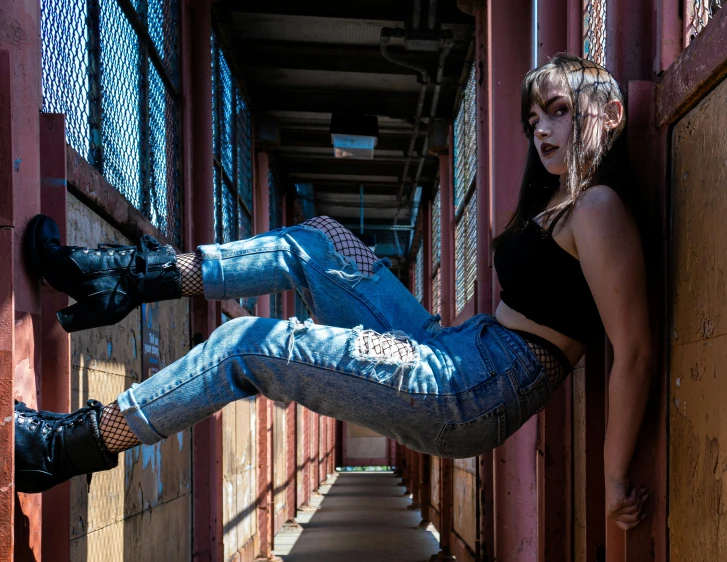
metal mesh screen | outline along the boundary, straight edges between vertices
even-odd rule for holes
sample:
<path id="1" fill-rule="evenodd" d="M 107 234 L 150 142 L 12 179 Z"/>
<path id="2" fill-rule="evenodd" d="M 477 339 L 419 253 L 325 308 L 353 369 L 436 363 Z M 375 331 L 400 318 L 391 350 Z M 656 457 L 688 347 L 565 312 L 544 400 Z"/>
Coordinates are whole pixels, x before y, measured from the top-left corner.
<path id="1" fill-rule="evenodd" d="M 252 136 L 250 111 L 248 105 L 240 92 L 237 92 L 236 98 L 237 140 L 236 140 L 238 148 L 237 159 L 238 187 L 241 198 L 249 210 L 253 209 L 252 168 Z"/>
<path id="2" fill-rule="evenodd" d="M 269 204 L 269 228 L 272 230 L 282 226 L 282 196 L 277 181 L 276 176 L 271 167 L 268 172 Z M 282 293 L 270 294 L 270 316 L 273 318 L 282 318 Z"/>
<path id="3" fill-rule="evenodd" d="M 223 243 L 252 236 L 252 177 L 251 134 L 249 112 L 235 77 L 232 73 L 227 58 L 213 34 L 211 38 L 212 70 L 212 108 L 214 169 L 216 190 L 219 194 L 215 200 L 215 215 L 217 239 Z"/>
<path id="4" fill-rule="evenodd" d="M 59 2 L 55 0 L 41 0 L 41 28 L 43 112 L 66 114 L 67 142 L 81 155 L 90 159 L 89 148 L 90 135 L 89 124 L 89 73 L 87 44 L 88 38 L 88 30 L 86 24 L 86 2 Z"/>
<path id="5" fill-rule="evenodd" d="M 102 110 L 103 173 L 112 185 L 124 195 L 129 202 L 137 208 L 141 208 L 142 200 L 141 156 L 141 86 L 139 69 L 140 63 L 139 42 L 137 36 L 116 0 L 101 0 L 100 25 Z"/>
<path id="6" fill-rule="evenodd" d="M 461 104 L 454 122 L 454 201 L 455 209 L 458 209 L 466 197 L 466 195 L 474 180 L 476 171 L 476 90 L 474 67 L 470 72 L 467 83 L 462 95 Z"/>
<path id="7" fill-rule="evenodd" d="M 433 203 L 432 212 L 432 269 L 438 266 L 440 261 L 441 243 L 441 200 L 440 189 L 438 186 Z"/>
<path id="8" fill-rule="evenodd" d="M 584 0 L 584 22 L 583 27 L 584 31 L 583 46 L 583 51 L 585 58 L 603 66 L 606 62 L 606 12 L 607 0 Z"/>
<path id="9" fill-rule="evenodd" d="M 415 296 L 420 303 L 423 303 L 424 291 L 424 254 L 423 252 L 424 244 L 420 242 L 416 255 L 415 268 Z"/>
<path id="10" fill-rule="evenodd" d="M 68 0 L 64 2 L 41 0 L 41 19 L 43 111 L 66 113 L 68 143 L 99 170 L 114 188 L 120 192 L 175 244 L 181 245 L 181 211 L 179 149 L 180 122 L 179 109 L 179 0 L 151 0 L 135 2 L 128 0 Z"/>
<path id="11" fill-rule="evenodd" d="M 706 26 L 718 10 L 722 8 L 723 0 L 685 0 L 685 7 L 684 12 L 686 16 L 685 18 L 687 25 L 687 35 L 685 39 L 685 45 L 688 45 Z"/>
<path id="12" fill-rule="evenodd" d="M 459 314 L 469 300 L 474 297 L 477 269 L 477 251 L 476 192 L 474 192 L 466 205 L 461 218 L 456 226 L 455 237 L 455 281 L 456 303 L 456 313 Z"/>
<path id="13" fill-rule="evenodd" d="M 434 275 L 432 285 L 432 315 L 441 314 L 441 290 L 440 271 L 441 270 L 437 269 Z"/>
<path id="14" fill-rule="evenodd" d="M 164 70 L 170 78 L 175 87 L 179 87 L 179 72 L 178 68 L 179 62 L 179 0 L 148 0 L 148 28 L 150 38 L 163 65 Z"/>

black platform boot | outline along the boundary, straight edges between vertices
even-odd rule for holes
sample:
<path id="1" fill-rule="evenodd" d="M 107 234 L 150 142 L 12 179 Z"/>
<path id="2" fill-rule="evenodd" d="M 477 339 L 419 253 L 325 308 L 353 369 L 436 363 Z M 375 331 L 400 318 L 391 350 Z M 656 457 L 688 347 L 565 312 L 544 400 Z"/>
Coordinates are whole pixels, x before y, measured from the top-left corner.
<path id="1" fill-rule="evenodd" d="M 163 246 L 154 238 L 148 235 L 142 236 L 138 247 L 107 244 L 102 244 L 96 249 L 60 245 L 60 236 L 56 223 L 49 217 L 37 214 L 28 225 L 25 243 L 28 257 L 37 274 L 47 280 L 54 288 L 71 296 L 77 303 L 56 313 L 61 325 L 66 331 L 71 332 L 117 323 L 142 303 L 181 298 L 181 274 L 177 265 L 175 251 L 169 246 Z"/>
<path id="2" fill-rule="evenodd" d="M 99 433 L 99 423 L 102 407 L 100 401 L 88 400 L 88 406 L 70 414 L 62 414 L 33 410 L 21 402 L 16 404 L 14 416 L 15 432 L 15 485 L 18 492 L 29 493 L 36 493 L 44 491 L 77 475 L 88 474 L 113 468 L 118 465 L 118 454 L 109 453 Z"/>

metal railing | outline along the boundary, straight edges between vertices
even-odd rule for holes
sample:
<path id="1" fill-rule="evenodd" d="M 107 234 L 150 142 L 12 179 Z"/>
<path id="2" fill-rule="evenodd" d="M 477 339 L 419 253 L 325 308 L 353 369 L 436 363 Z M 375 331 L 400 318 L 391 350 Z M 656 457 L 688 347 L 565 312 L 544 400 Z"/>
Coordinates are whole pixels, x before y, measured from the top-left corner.
<path id="1" fill-rule="evenodd" d="M 598 64 L 605 66 L 606 62 L 606 44 L 607 35 L 606 30 L 607 4 L 607 0 L 584 0 L 583 7 L 583 28 L 584 32 L 583 39 L 583 51 L 584 57 Z"/>
<path id="2" fill-rule="evenodd" d="M 454 124 L 454 194 L 455 216 L 455 286 L 456 314 L 460 312 L 468 300 L 472 298 L 476 279 L 476 241 L 477 233 L 475 183 L 477 159 L 476 148 L 476 93 L 475 70 L 471 68 Z"/>
<path id="3" fill-rule="evenodd" d="M 179 23 L 180 0 L 69 0 L 65 2 L 41 0 L 41 30 L 43 111 L 66 114 L 67 142 L 96 168 L 134 207 L 138 209 L 175 244 L 181 246 L 182 203 L 180 165 Z"/>
<path id="4" fill-rule="evenodd" d="M 723 0 L 684 0 L 684 12 L 685 34 L 684 43 L 685 47 L 689 45 L 694 38 L 705 28 L 713 17 L 716 11 L 722 8 Z"/>

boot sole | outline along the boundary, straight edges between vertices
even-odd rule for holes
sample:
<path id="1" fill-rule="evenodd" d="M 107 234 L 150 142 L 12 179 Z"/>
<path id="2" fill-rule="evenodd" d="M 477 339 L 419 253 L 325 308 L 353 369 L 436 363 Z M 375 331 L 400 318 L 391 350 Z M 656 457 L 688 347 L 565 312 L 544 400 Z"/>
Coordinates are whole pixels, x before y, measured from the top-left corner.
<path id="1" fill-rule="evenodd" d="M 37 230 L 40 223 L 45 220 L 53 220 L 52 218 L 42 214 L 38 214 L 29 222 L 25 232 L 25 238 L 24 242 L 26 258 L 29 262 L 34 272 L 39 278 L 43 278 L 57 290 L 67 294 L 73 298 L 73 288 L 58 282 L 56 279 L 52 284 L 44 274 L 40 259 L 37 252 Z"/>

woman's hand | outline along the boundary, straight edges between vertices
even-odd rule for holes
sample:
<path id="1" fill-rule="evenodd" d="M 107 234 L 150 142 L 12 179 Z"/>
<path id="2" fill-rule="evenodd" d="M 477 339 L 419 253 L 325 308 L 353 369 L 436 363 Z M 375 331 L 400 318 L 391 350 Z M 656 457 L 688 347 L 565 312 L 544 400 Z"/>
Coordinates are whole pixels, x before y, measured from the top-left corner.
<path id="1" fill-rule="evenodd" d="M 631 530 L 637 526 L 642 522 L 646 515 L 643 511 L 643 507 L 648 495 L 645 488 L 640 486 L 634 488 L 629 492 L 630 483 L 628 478 L 615 478 L 606 476 L 605 487 L 605 492 L 606 512 L 609 518 L 613 520 L 618 527 L 625 531 Z"/>

